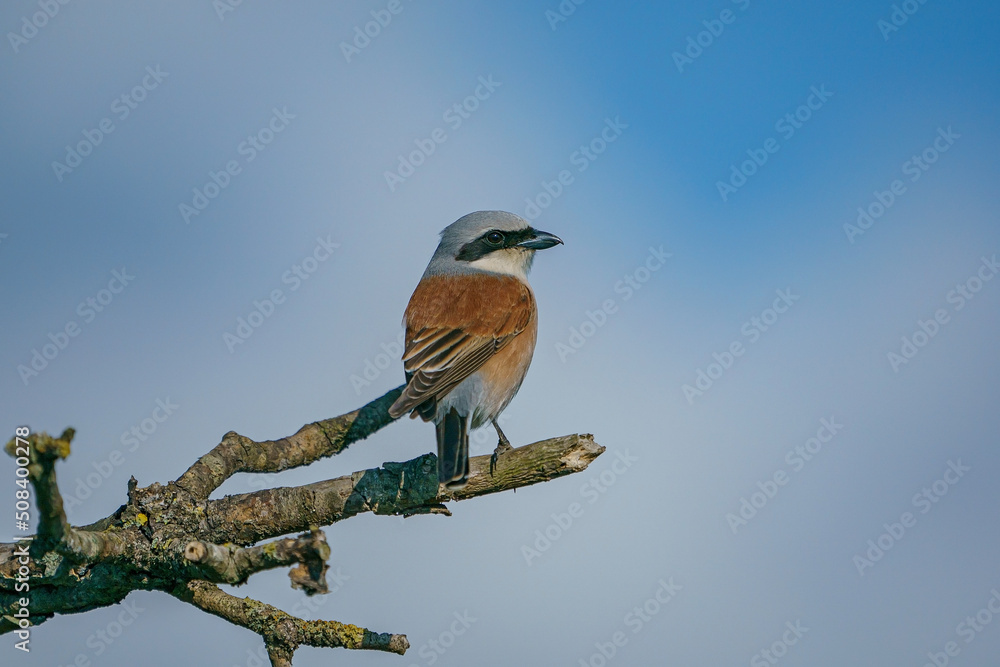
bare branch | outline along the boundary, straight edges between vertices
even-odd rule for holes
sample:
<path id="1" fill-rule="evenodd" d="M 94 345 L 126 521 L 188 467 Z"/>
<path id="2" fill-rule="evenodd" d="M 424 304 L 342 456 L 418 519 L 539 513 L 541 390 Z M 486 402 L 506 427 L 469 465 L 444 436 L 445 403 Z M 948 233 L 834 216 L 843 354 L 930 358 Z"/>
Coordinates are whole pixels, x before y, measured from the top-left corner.
<path id="1" fill-rule="evenodd" d="M 289 538 L 249 548 L 242 548 L 232 544 L 225 546 L 199 540 L 191 541 L 185 546 L 184 557 L 198 566 L 205 578 L 215 582 L 242 584 L 254 573 L 289 565 L 296 565 L 290 572 L 293 588 L 302 588 L 309 595 L 328 592 L 325 577 L 330 550 L 323 531 L 314 530 L 295 538 Z"/>
<path id="2" fill-rule="evenodd" d="M 298 646 L 339 647 L 404 653 L 409 646 L 405 635 L 382 634 L 335 621 L 304 621 L 257 600 L 236 598 L 218 589 L 217 583 L 241 584 L 256 572 L 290 565 L 291 585 L 311 594 L 328 592 L 325 577 L 330 550 L 321 527 L 367 511 L 379 514 L 451 514 L 445 503 L 531 485 L 583 470 L 605 450 L 588 435 L 570 435 L 538 442 L 503 454 L 494 473 L 488 456 L 471 458 L 468 485 L 455 492 L 437 484 L 437 458 L 431 454 L 304 486 L 272 489 L 209 501 L 207 496 L 236 472 L 276 472 L 334 455 L 393 421 L 387 410 L 403 388 L 398 388 L 351 413 L 304 426 L 295 435 L 275 441 L 256 442 L 232 432 L 175 482 L 139 487 L 134 477 L 128 481 L 127 502 L 106 518 L 82 528 L 69 526 L 56 480 L 55 462 L 68 456 L 74 432 L 68 428 L 58 439 L 41 432 L 28 437 L 28 476 L 35 491 L 39 510 L 38 535 L 18 544 L 0 544 L 0 634 L 17 629 L 21 595 L 17 583 L 27 577 L 31 587 L 30 622 L 35 626 L 57 614 L 77 613 L 115 604 L 135 590 L 160 590 L 261 635 L 273 665 L 290 666 Z M 260 540 L 296 533 L 304 533 L 261 545 Z M 17 439 L 8 444 L 7 451 L 16 456 Z"/>
<path id="3" fill-rule="evenodd" d="M 68 456 L 70 452 L 70 444 L 75 434 L 75 429 L 67 428 L 57 439 L 44 432 L 32 434 L 27 438 L 29 453 L 28 476 L 35 490 L 39 512 L 38 521 L 38 532 L 31 545 L 32 553 L 38 555 L 53 551 L 80 561 L 92 561 L 101 558 L 122 554 L 123 543 L 113 534 L 92 532 L 71 527 L 67 520 L 62 499 L 56 479 L 55 462 Z M 12 439 L 5 447 L 8 454 L 15 456 L 18 448 L 16 439 Z"/>
<path id="4" fill-rule="evenodd" d="M 266 647 L 272 667 L 292 667 L 292 663 L 291 658 L 294 652 L 288 650 L 282 647 L 270 645 L 266 645 Z"/>
<path id="5" fill-rule="evenodd" d="M 61 556 L 47 554 L 40 562 L 32 560 L 29 567 L 31 624 L 38 625 L 57 614 L 79 613 L 118 604 L 133 590 L 153 590 L 159 582 L 118 562 L 102 562 L 95 565 L 73 565 Z M 9 559 L 14 552 L 0 547 L 0 616 L 12 616 L 18 606 L 17 601 L 25 595 L 16 591 L 14 585 L 18 558 Z M 16 629 L 17 625 L 0 619 L 0 635 Z"/>
<path id="6" fill-rule="evenodd" d="M 362 407 L 347 414 L 305 425 L 291 436 L 274 441 L 257 442 L 231 431 L 225 434 L 219 445 L 202 457 L 177 480 L 176 484 L 200 500 L 206 498 L 233 474 L 241 472 L 275 472 L 309 464 L 321 458 L 336 455 L 355 442 L 361 440 L 394 421 L 388 414 L 388 408 L 402 392 L 403 385 Z"/>
<path id="7" fill-rule="evenodd" d="M 604 449 L 588 434 L 557 437 L 514 449 L 501 456 L 495 474 L 489 474 L 490 456 L 471 458 L 468 484 L 462 489 L 452 492 L 437 483 L 436 456 L 428 454 L 404 463 L 385 463 L 383 467 L 357 472 L 351 475 L 297 487 L 281 487 L 209 501 L 206 510 L 207 532 L 213 542 L 227 539 L 237 544 L 254 544 L 260 540 L 305 530 L 311 525 L 329 525 L 364 512 L 407 515 L 423 513 L 446 513 L 443 503 L 450 500 L 462 500 L 539 483 L 584 470 Z"/>
<path id="8" fill-rule="evenodd" d="M 319 647 L 340 647 L 350 649 L 386 651 L 402 655 L 410 647 L 405 635 L 378 633 L 356 626 L 333 621 L 308 621 L 294 617 L 270 605 L 248 598 L 238 598 L 228 594 L 209 582 L 195 580 L 179 585 L 172 591 L 173 595 L 229 622 L 249 629 L 262 637 L 272 658 L 272 664 L 291 664 L 291 656 L 300 645 Z M 276 657 L 287 662 L 274 662 Z"/>

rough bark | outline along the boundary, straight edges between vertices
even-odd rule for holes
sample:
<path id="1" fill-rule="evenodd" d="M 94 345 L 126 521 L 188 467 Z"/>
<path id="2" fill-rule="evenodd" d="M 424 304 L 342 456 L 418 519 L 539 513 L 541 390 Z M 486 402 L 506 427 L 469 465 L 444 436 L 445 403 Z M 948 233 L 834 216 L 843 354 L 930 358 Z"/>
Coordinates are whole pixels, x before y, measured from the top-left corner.
<path id="1" fill-rule="evenodd" d="M 18 630 L 20 598 L 29 597 L 30 625 L 37 625 L 57 614 L 79 613 L 118 603 L 134 590 L 159 590 L 252 631 L 262 637 L 273 665 L 291 665 L 297 646 L 336 647 L 404 653 L 409 646 L 405 635 L 381 633 L 336 621 L 305 621 L 259 601 L 231 596 L 216 585 L 242 583 L 257 572 L 288 566 L 291 585 L 311 595 L 327 593 L 326 572 L 330 549 L 320 528 L 365 512 L 406 516 L 430 513 L 451 514 L 445 503 L 523 487 L 584 470 L 604 449 L 589 435 L 569 435 L 537 442 L 503 454 L 492 472 L 489 455 L 471 458 L 469 482 L 462 490 L 450 491 L 437 484 L 436 457 L 432 454 L 302 486 L 282 487 L 210 500 L 209 495 L 234 474 L 244 472 L 269 473 L 305 465 L 340 452 L 392 422 L 387 410 L 402 391 L 400 386 L 354 412 L 305 425 L 293 435 L 278 440 L 257 442 L 231 431 L 175 481 L 139 488 L 134 478 L 129 481 L 127 502 L 111 515 L 83 528 L 68 524 L 56 478 L 55 461 L 68 457 L 74 429 L 67 429 L 57 438 L 40 432 L 27 438 L 30 451 L 28 473 L 38 510 L 36 536 L 17 544 L 0 544 L 0 634 Z M 15 589 L 26 568 L 30 594 Z M 302 534 L 265 543 L 260 541 L 296 533 Z M 16 439 L 7 444 L 8 453 L 15 455 Z"/>

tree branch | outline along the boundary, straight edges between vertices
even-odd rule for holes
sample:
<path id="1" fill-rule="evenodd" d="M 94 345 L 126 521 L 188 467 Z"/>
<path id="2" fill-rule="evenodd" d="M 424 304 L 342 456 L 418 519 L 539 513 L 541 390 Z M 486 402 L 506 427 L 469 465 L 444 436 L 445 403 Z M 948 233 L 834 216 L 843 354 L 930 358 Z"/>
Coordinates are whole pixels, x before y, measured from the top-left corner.
<path id="1" fill-rule="evenodd" d="M 312 530 L 296 539 L 289 538 L 249 548 L 242 548 L 234 545 L 220 546 L 210 542 L 195 540 L 186 545 L 184 555 L 186 559 L 198 565 L 203 574 L 211 573 L 211 581 L 242 585 L 254 573 L 289 565 L 296 565 L 290 572 L 293 588 L 301 588 L 309 595 L 328 592 L 325 577 L 330 550 L 323 531 Z"/>
<path id="2" fill-rule="evenodd" d="M 178 585 L 172 592 L 175 597 L 192 604 L 207 612 L 246 628 L 261 636 L 271 655 L 275 655 L 291 664 L 291 654 L 301 645 L 324 647 L 386 651 L 402 655 L 410 647 L 405 635 L 378 633 L 356 626 L 332 621 L 308 621 L 294 617 L 268 604 L 247 598 L 238 598 L 223 591 L 213 584 L 195 580 Z"/>
<path id="3" fill-rule="evenodd" d="M 91 562 L 97 559 L 120 555 L 124 545 L 114 534 L 100 533 L 74 528 L 68 523 L 62 498 L 58 488 L 55 470 L 55 460 L 66 458 L 70 452 L 70 444 L 75 434 L 75 429 L 68 428 L 56 439 L 43 432 L 28 437 L 28 477 L 35 490 L 38 509 L 38 530 L 31 546 L 32 554 L 38 555 L 53 551 L 81 562 Z M 12 456 L 16 455 L 19 443 L 15 439 L 8 442 L 5 449 Z"/>
<path id="4" fill-rule="evenodd" d="M 450 491 L 438 484 L 436 473 L 437 459 L 432 453 L 402 463 L 385 463 L 383 467 L 357 472 L 350 475 L 298 487 L 282 487 L 231 496 L 208 502 L 206 510 L 207 533 L 214 542 L 225 538 L 237 544 L 252 544 L 262 540 L 307 529 L 311 525 L 329 525 L 361 513 L 412 515 L 426 513 L 449 513 L 442 503 L 452 500 L 458 501 L 540 483 L 583 470 L 605 450 L 588 434 L 557 437 L 514 449 L 501 456 L 494 476 L 489 473 L 490 456 L 472 457 L 468 484 L 460 490 Z"/>
<path id="5" fill-rule="evenodd" d="M 26 569 L 31 592 L 29 622 L 37 625 L 57 614 L 77 613 L 115 604 L 134 590 L 160 590 L 262 636 L 273 665 L 290 665 L 295 651 L 301 645 L 379 650 L 402 654 L 409 647 L 405 635 L 381 634 L 337 621 L 303 621 L 260 601 L 236 598 L 220 590 L 215 583 L 243 583 L 255 572 L 291 565 L 291 585 L 310 594 L 327 592 L 325 576 L 330 550 L 320 527 L 366 512 L 407 516 L 426 513 L 451 514 L 445 503 L 531 485 L 583 470 L 605 450 L 588 435 L 570 435 L 539 442 L 503 453 L 494 473 L 488 456 L 471 458 L 468 485 L 452 492 L 437 483 L 437 458 L 432 454 L 299 487 L 277 488 L 208 501 L 209 495 L 236 472 L 277 472 L 336 454 L 393 421 L 387 410 L 403 389 L 397 388 L 354 412 L 303 426 L 296 434 L 279 440 L 258 442 L 231 432 L 176 481 L 139 488 L 134 478 L 128 481 L 127 502 L 106 518 L 82 528 L 69 525 L 55 475 L 55 461 L 69 455 L 73 429 L 67 429 L 58 439 L 39 432 L 28 437 L 28 473 L 38 504 L 38 533 L 30 542 L 28 560 L 23 546 L 0 543 L 0 634 L 16 629 L 22 594 L 17 589 Z M 7 444 L 10 455 L 23 455 L 24 439 Z M 260 545 L 262 540 L 296 533 L 304 533 Z"/>
<path id="6" fill-rule="evenodd" d="M 354 442 L 361 440 L 394 421 L 388 414 L 388 408 L 402 392 L 402 385 L 355 411 L 336 417 L 305 425 L 291 436 L 274 441 L 257 442 L 231 431 L 225 434 L 219 445 L 202 457 L 177 480 L 176 484 L 198 499 L 206 498 L 233 474 L 240 472 L 276 472 L 309 464 L 321 458 L 338 454 Z"/>

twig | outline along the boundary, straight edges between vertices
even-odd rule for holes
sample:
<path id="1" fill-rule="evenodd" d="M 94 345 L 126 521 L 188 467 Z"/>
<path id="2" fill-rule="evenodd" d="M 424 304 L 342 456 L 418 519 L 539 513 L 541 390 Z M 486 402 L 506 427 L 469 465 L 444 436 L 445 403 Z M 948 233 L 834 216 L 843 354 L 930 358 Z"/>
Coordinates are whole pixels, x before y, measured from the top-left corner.
<path id="1" fill-rule="evenodd" d="M 325 577 L 330 550 L 323 532 L 317 529 L 296 538 L 288 538 L 249 548 L 242 548 L 231 544 L 224 546 L 200 540 L 190 541 L 185 548 L 184 555 L 186 559 L 198 565 L 203 575 L 211 572 L 211 581 L 233 584 L 242 584 L 254 573 L 289 565 L 297 566 L 289 572 L 293 587 L 303 589 L 309 595 L 328 592 Z"/>
<path id="2" fill-rule="evenodd" d="M 238 598 L 222 591 L 216 584 L 195 580 L 177 586 L 172 592 L 174 596 L 203 610 L 254 632 L 262 637 L 271 656 L 276 654 L 290 665 L 291 655 L 301 645 L 317 647 L 338 647 L 350 649 L 386 651 L 402 655 L 410 647 L 405 635 L 381 633 L 374 633 L 364 628 L 335 621 L 307 621 L 290 615 L 268 604 L 247 598 Z"/>

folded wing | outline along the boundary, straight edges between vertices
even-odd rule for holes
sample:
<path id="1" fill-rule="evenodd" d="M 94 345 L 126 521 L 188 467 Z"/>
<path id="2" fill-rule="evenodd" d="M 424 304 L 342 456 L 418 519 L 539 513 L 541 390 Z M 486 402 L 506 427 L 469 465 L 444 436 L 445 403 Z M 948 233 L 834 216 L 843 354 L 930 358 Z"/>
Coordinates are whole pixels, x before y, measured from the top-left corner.
<path id="1" fill-rule="evenodd" d="M 408 382 L 401 396 L 388 410 L 393 419 L 414 410 L 427 421 L 434 417 L 437 402 L 476 371 L 529 325 L 533 316 L 533 294 L 528 286 L 514 277 L 489 274 L 460 275 L 427 277 L 421 281 L 411 298 L 406 311 L 406 346 L 403 357 Z"/>

